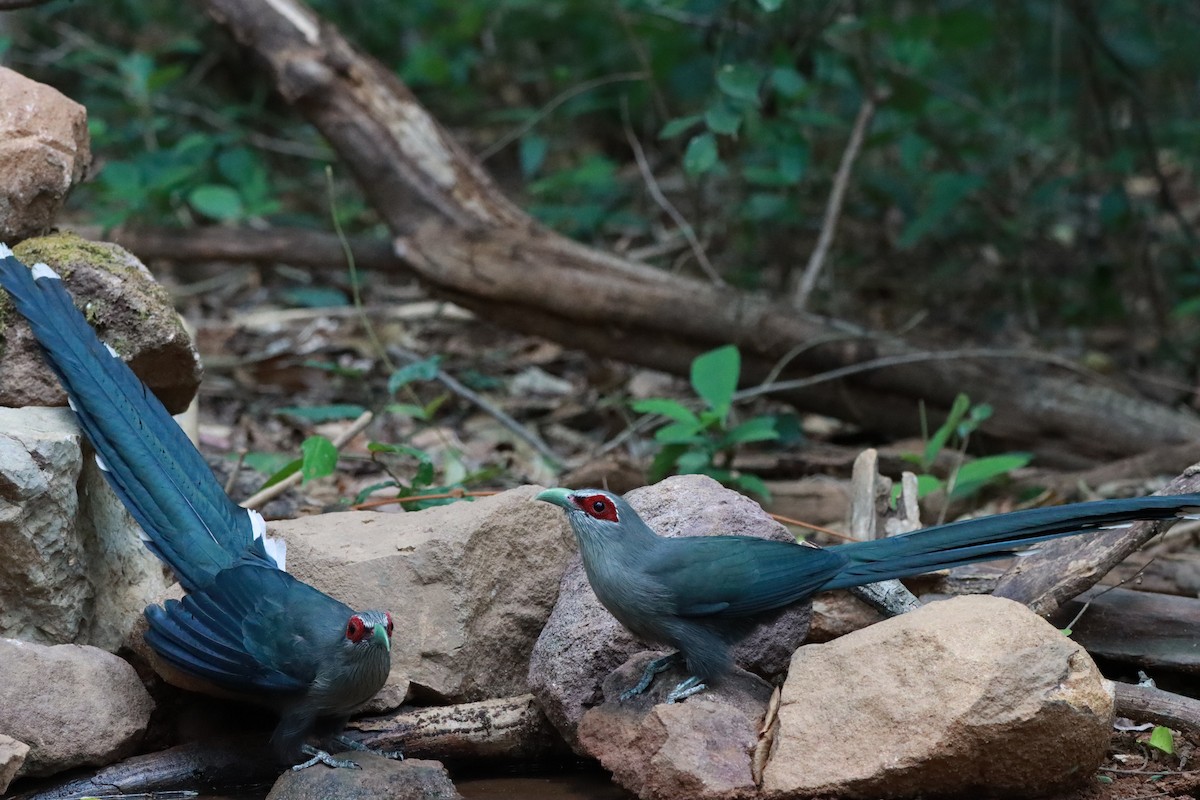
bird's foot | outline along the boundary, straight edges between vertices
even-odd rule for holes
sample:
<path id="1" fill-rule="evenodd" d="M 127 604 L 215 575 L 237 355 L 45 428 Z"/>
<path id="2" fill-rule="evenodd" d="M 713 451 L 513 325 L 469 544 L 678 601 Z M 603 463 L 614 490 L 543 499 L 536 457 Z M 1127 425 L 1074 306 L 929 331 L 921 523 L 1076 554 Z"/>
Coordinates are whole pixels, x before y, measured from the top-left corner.
<path id="1" fill-rule="evenodd" d="M 336 759 L 323 750 L 305 744 L 300 747 L 303 753 L 312 756 L 306 761 L 290 768 L 294 771 L 299 771 L 319 763 L 323 763 L 330 767 L 335 768 L 360 769 L 361 767 L 354 761 L 347 759 Z"/>
<path id="2" fill-rule="evenodd" d="M 404 756 L 402 752 L 398 750 L 392 751 L 377 750 L 349 737 L 340 734 L 334 737 L 334 741 L 347 748 L 355 751 L 372 753 L 393 760 L 403 760 Z"/>
<path id="3" fill-rule="evenodd" d="M 696 676 L 691 676 L 680 683 L 666 695 L 665 703 L 672 704 L 687 698 L 700 692 L 706 688 L 706 684 L 702 682 L 700 678 Z"/>
<path id="4" fill-rule="evenodd" d="M 645 667 L 638 683 L 620 695 L 619 700 L 628 700 L 644 692 L 651 684 L 656 676 L 671 667 L 680 657 L 679 653 L 675 652 L 649 662 Z"/>

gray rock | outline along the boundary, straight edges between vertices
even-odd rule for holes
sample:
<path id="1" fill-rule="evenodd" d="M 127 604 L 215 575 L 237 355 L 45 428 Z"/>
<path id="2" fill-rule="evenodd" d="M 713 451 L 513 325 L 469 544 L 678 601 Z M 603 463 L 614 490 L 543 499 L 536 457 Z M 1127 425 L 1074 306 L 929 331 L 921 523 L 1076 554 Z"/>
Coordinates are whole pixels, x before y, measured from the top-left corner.
<path id="1" fill-rule="evenodd" d="M 758 731 L 773 689 L 761 678 L 740 670 L 723 680 L 721 692 L 704 692 L 671 706 L 663 702 L 667 691 L 686 676 L 682 669 L 666 672 L 644 695 L 625 701 L 617 699 L 620 693 L 637 679 L 650 656 L 645 654 L 632 659 L 604 680 L 605 703 L 584 713 L 577 732 L 582 751 L 598 759 L 618 784 L 641 797 L 659 800 L 731 800 L 756 793 L 750 757 L 758 741 Z"/>
<path id="2" fill-rule="evenodd" d="M 0 242 L 11 244 L 51 228 L 72 186 L 83 177 L 91 161 L 86 109 L 50 87 L 31 80 L 7 68 L 0 68 L 0 173 L 5 176 L 0 188 Z"/>
<path id="3" fill-rule="evenodd" d="M 331 769 L 318 765 L 298 772 L 286 771 L 276 782 L 267 796 L 267 800 L 374 800 L 379 797 L 394 800 L 461 800 L 445 769 L 439 762 L 415 759 L 396 761 L 367 753 L 349 752 L 336 755 L 340 758 L 348 758 L 360 764 L 361 769 Z"/>
<path id="4" fill-rule="evenodd" d="M 46 775 L 79 766 L 109 764 L 133 752 L 145 733 L 154 704 L 131 665 L 111 654 L 93 647 L 72 645 L 46 646 L 0 638 L 0 726 L 0 730 L 28 745 L 30 749 L 19 775 Z"/>
<path id="5" fill-rule="evenodd" d="M 603 608 L 588 585 L 581 562 L 577 555 L 563 577 L 558 602 L 534 649 L 530 664 L 530 687 L 552 723 L 578 751 L 576 729 L 586 710 L 600 702 L 600 685 L 605 676 L 645 645 L 638 642 Z M 625 498 L 656 533 L 665 536 L 742 535 L 793 542 L 795 537 L 751 500 L 705 476 L 685 474 L 628 493 Z M 735 660 L 741 666 L 767 677 L 781 673 L 808 631 L 809 604 L 800 602 L 758 629 L 735 649 Z"/>
<path id="6" fill-rule="evenodd" d="M 0 734 L 0 796 L 4 793 L 17 774 L 24 762 L 30 749 L 28 745 L 7 735 Z"/>
<path id="7" fill-rule="evenodd" d="M 778 730 L 764 774 L 763 793 L 768 798 L 827 796 L 866 798 L 925 796 L 971 797 L 979 795 L 1021 797 L 1054 792 L 1088 781 L 1105 756 L 1114 711 L 1112 693 L 1085 650 L 1019 603 L 988 596 L 969 596 L 938 602 L 852 633 L 830 643 L 803 647 L 796 653 L 782 693 Z"/>
<path id="8" fill-rule="evenodd" d="M 132 255 L 115 244 L 90 242 L 72 234 L 60 233 L 25 241 L 14 247 L 14 254 L 30 267 L 40 260 L 56 270 L 103 340 L 113 347 L 150 387 L 172 413 L 182 413 L 195 395 L 202 372 L 199 359 L 166 291 L 154 281 L 147 269 Z M 55 376 L 43 362 L 40 351 L 27 325 L 13 311 L 8 296 L 0 291 L 0 406 L 66 406 L 66 398 Z"/>
<path id="9" fill-rule="evenodd" d="M 140 543 L 136 525 L 103 479 L 93 459 L 81 451 L 82 437 L 69 409 L 26 408 L 14 409 L 0 407 L 0 493 L 8 501 L 0 506 L 0 635 L 45 644 L 91 644 L 114 652 L 129 635 L 146 604 L 163 593 L 166 586 L 161 565 Z"/>

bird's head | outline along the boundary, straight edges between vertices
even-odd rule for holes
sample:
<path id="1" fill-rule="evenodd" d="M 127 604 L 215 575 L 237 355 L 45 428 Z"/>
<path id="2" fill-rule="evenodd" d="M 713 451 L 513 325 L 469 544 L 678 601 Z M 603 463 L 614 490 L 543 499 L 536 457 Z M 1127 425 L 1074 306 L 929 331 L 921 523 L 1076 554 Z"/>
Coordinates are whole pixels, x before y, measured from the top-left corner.
<path id="1" fill-rule="evenodd" d="M 562 488 L 545 489 L 534 499 L 560 506 L 565 510 L 573 527 L 578 524 L 601 527 L 621 525 L 626 516 L 637 516 L 624 500 L 607 491 L 596 489 L 587 489 L 573 490 Z"/>
<path id="2" fill-rule="evenodd" d="M 620 543 L 627 546 L 637 544 L 652 545 L 658 538 L 624 499 L 608 491 L 593 488 L 573 490 L 561 488 L 543 490 L 535 499 L 556 505 L 564 509 L 572 529 L 581 544 L 589 543 L 602 546 Z"/>
<path id="3" fill-rule="evenodd" d="M 371 610 L 353 614 L 347 622 L 344 633 L 344 646 L 354 652 L 362 653 L 379 651 L 390 652 L 391 641 L 393 630 L 393 622 L 390 613 L 383 611 Z"/>

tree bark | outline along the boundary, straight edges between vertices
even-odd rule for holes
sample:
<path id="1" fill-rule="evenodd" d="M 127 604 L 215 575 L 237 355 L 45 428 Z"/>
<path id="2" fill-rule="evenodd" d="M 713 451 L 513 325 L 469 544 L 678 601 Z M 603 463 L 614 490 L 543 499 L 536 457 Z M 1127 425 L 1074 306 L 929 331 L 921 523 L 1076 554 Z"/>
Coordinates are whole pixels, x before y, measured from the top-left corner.
<path id="1" fill-rule="evenodd" d="M 503 195 L 479 164 L 456 144 L 397 77 L 353 47 L 298 0 L 198 0 L 208 13 L 265 61 L 281 94 L 322 132 L 396 236 L 396 251 L 432 290 L 501 325 L 630 362 L 685 375 L 694 356 L 721 344 L 736 343 L 743 355 L 743 385 L 762 380 L 778 361 L 791 357 L 780 378 L 802 378 L 882 358 L 918 355 L 907 343 L 849 324 L 799 312 L 767 298 L 665 273 L 568 240 L 542 227 Z M 1043 465 L 1079 468 L 1162 445 L 1200 439 L 1200 420 L 1093 379 L 1088 386 L 1049 368 L 1017 359 L 946 359 L 932 353 L 929 359 L 863 371 L 826 383 L 778 394 L 799 408 L 838 416 L 870 430 L 905 436 L 920 432 L 918 405 L 922 400 L 936 424 L 960 391 L 969 390 L 974 401 L 991 403 L 995 412 L 980 434 L 1004 447 L 1032 450 Z M 429 213 L 424 222 L 414 226 L 413 201 Z"/>

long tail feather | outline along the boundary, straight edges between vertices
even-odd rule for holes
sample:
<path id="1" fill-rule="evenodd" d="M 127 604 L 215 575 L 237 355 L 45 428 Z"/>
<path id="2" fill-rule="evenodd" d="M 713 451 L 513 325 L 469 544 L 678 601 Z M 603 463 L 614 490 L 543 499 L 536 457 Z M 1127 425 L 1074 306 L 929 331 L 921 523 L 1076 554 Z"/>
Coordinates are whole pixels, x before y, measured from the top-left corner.
<path id="1" fill-rule="evenodd" d="M 247 556 L 273 564 L 256 535 L 252 513 L 238 507 L 228 498 L 199 453 L 159 401 L 108 346 L 102 343 L 73 303 L 57 274 L 43 263 L 30 270 L 0 244 L 0 285 L 7 290 L 19 313 L 27 319 L 49 363 L 65 389 L 82 429 L 95 449 L 106 478 L 145 533 L 150 549 L 171 567 L 188 591 L 205 586 L 219 570 Z"/>
<path id="2" fill-rule="evenodd" d="M 1139 520 L 1166 520 L 1200 514 L 1200 494 L 1184 494 L 1101 501 L 1025 510 L 946 524 L 880 540 L 842 545 L 832 549 L 849 559 L 840 573 L 822 588 L 841 588 L 954 567 L 1016 553 L 1032 544 L 1084 531 L 1116 526 Z"/>

